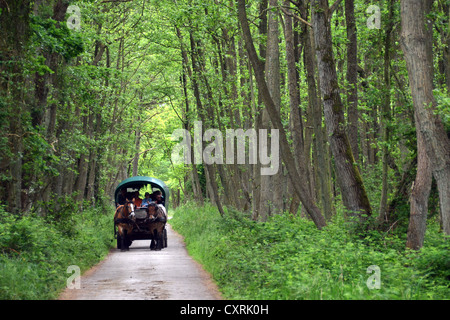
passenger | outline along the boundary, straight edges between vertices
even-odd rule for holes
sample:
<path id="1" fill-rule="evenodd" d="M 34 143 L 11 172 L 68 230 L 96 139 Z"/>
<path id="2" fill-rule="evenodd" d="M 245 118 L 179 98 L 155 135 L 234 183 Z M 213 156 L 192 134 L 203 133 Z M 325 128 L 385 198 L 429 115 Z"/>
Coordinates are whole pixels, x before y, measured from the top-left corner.
<path id="1" fill-rule="evenodd" d="M 139 191 L 136 191 L 134 194 L 134 205 L 138 208 L 142 206 L 142 199 L 139 198 Z"/>
<path id="2" fill-rule="evenodd" d="M 157 204 L 163 211 L 166 218 L 167 218 L 167 212 L 165 208 L 162 196 L 161 191 L 157 190 L 158 191 L 153 192 L 152 197 L 153 201 L 157 203 Z"/>
<path id="3" fill-rule="evenodd" d="M 148 207 L 149 203 L 153 201 L 152 200 L 150 196 L 149 192 L 147 192 L 145 193 L 145 197 L 142 201 L 142 207 Z"/>
<path id="4" fill-rule="evenodd" d="M 162 196 L 161 191 L 157 190 L 158 191 L 153 192 L 152 196 L 153 202 L 154 200 L 157 204 L 161 204 L 164 205 L 164 202 Z"/>

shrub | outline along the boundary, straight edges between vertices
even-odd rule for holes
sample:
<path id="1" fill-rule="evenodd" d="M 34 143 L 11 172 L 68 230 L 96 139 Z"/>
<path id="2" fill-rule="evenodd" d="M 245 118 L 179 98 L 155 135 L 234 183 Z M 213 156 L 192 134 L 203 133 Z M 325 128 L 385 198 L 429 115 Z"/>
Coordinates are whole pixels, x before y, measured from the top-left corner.
<path id="1" fill-rule="evenodd" d="M 431 299 L 445 299 L 449 297 L 448 264 L 448 244 L 435 228 L 429 228 L 428 243 L 421 252 L 411 252 L 404 249 L 404 239 L 392 234 L 381 234 L 375 231 L 363 235 L 348 231 L 350 227 L 339 214 L 324 230 L 319 231 L 310 220 L 288 215 L 277 215 L 272 217 L 265 223 L 254 222 L 244 215 L 231 210 L 222 218 L 214 207 L 207 203 L 204 208 L 189 204 L 176 209 L 171 225 L 184 236 L 188 251 L 197 260 L 210 272 L 226 298 L 235 299 Z M 381 289 L 368 289 L 367 282 L 372 273 L 367 274 L 367 268 L 374 265 L 380 268 Z"/>
<path id="2" fill-rule="evenodd" d="M 113 235 L 111 225 L 111 208 L 91 208 L 79 213 L 66 214 L 65 218 L 61 217 L 52 223 L 51 219 L 31 215 L 19 217 L 11 215 L 0 206 L 0 299 L 54 299 L 66 285 L 66 279 L 71 275 L 66 272 L 69 265 L 77 265 L 83 271 L 100 261 L 108 252 L 112 245 Z"/>

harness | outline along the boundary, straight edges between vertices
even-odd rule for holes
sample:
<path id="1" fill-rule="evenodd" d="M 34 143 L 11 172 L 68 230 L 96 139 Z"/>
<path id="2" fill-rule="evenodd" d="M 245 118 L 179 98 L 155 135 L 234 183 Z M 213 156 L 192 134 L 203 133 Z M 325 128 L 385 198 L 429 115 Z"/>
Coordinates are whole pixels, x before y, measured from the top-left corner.
<path id="1" fill-rule="evenodd" d="M 123 223 L 124 224 L 132 224 L 133 222 L 133 220 L 127 217 L 123 218 L 118 218 L 114 219 L 114 223 L 117 224 Z M 128 212 L 128 204 L 132 202 L 127 202 L 126 204 L 121 206 L 121 209 L 120 207 L 116 210 L 120 210 L 119 214 L 118 215 L 124 216 L 123 211 L 123 210 L 127 210 Z M 129 212 L 128 216 L 134 213 L 134 209 L 130 212 Z"/>
<path id="2" fill-rule="evenodd" d="M 114 223 L 115 225 L 120 224 L 127 224 L 135 226 L 141 233 L 141 230 L 135 220 L 134 220 L 127 217 L 125 218 L 119 218 L 115 219 Z M 124 206 L 121 209 L 121 210 L 120 214 L 123 215 L 123 211 L 126 205 L 122 205 Z M 128 216 L 135 212 L 133 208 L 133 211 L 130 212 Z M 128 202 L 126 204 L 130 203 L 132 202 Z M 128 206 L 127 207 L 128 209 Z"/>
<path id="3" fill-rule="evenodd" d="M 114 223 L 117 224 L 133 224 L 133 220 L 132 220 L 128 218 L 117 218 L 119 219 L 115 219 Z"/>

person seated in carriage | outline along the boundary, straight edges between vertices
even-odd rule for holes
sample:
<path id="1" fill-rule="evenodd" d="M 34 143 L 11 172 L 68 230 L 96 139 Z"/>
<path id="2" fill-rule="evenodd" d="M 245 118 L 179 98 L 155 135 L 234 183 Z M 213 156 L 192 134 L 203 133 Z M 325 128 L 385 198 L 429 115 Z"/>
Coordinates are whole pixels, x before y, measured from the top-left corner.
<path id="1" fill-rule="evenodd" d="M 161 207 L 167 219 L 167 213 L 164 205 L 164 201 L 162 197 L 161 191 L 160 190 L 156 190 L 158 191 L 153 192 L 152 197 L 153 201 L 160 207 Z"/>
<path id="2" fill-rule="evenodd" d="M 160 190 L 156 190 L 158 191 L 154 191 L 151 197 L 152 197 L 153 201 L 164 206 L 164 201 L 162 197 L 162 194 Z"/>
<path id="3" fill-rule="evenodd" d="M 145 197 L 142 201 L 142 207 L 148 207 L 148 206 L 152 200 L 149 192 L 147 192 L 145 193 Z"/>
<path id="4" fill-rule="evenodd" d="M 134 194 L 134 204 L 137 208 L 142 207 L 142 199 L 139 198 L 139 191 L 136 191 Z"/>

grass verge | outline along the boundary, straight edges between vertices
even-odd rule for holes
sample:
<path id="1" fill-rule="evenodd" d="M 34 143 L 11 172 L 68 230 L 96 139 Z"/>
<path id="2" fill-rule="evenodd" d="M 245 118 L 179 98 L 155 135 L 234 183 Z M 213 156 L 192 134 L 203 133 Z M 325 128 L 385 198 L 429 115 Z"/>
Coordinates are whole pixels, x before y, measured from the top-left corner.
<path id="1" fill-rule="evenodd" d="M 79 213 L 70 212 L 63 217 L 48 216 L 44 218 L 31 215 L 20 217 L 9 214 L 0 206 L 0 299 L 17 300 L 38 300 L 56 299 L 61 291 L 66 287 L 67 279 L 73 275 L 73 271 L 68 273 L 68 267 L 74 265 L 79 267 L 82 272 L 99 262 L 106 256 L 113 243 L 111 208 L 89 208 Z"/>
<path id="2" fill-rule="evenodd" d="M 277 215 L 264 223 L 254 222 L 240 212 L 228 209 L 225 217 L 221 217 L 216 208 L 208 204 L 203 207 L 187 204 L 176 209 L 171 224 L 175 230 L 184 236 L 189 253 L 210 272 L 226 299 L 287 299 L 291 300 L 312 299 L 450 299 L 450 270 L 449 243 L 440 232 L 437 223 L 429 223 L 424 247 L 419 253 L 404 249 L 405 239 L 399 236 L 372 231 L 362 236 L 354 231 L 343 218 L 338 215 L 324 230 L 319 231 L 310 220 L 286 215 Z M 374 286 L 379 279 L 379 290 Z"/>

